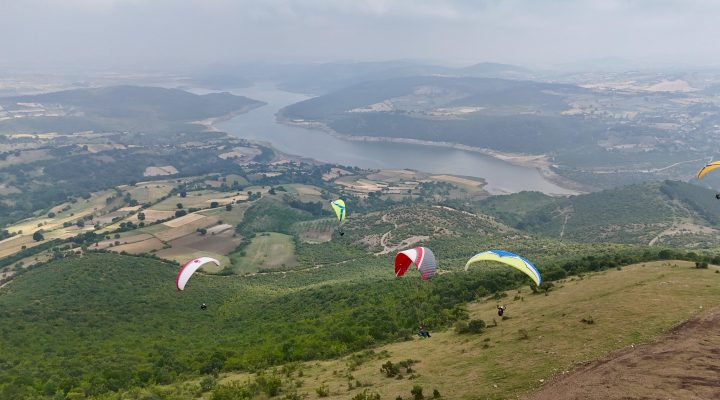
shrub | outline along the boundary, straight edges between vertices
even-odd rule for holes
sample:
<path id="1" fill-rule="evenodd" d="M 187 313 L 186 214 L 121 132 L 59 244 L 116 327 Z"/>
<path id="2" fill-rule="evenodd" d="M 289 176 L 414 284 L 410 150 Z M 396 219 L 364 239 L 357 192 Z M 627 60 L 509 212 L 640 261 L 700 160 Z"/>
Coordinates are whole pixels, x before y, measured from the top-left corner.
<path id="1" fill-rule="evenodd" d="M 369 392 L 366 388 L 363 392 L 356 394 L 353 398 L 352 396 L 352 400 L 380 400 L 381 398 L 379 394 L 374 392 Z"/>
<path id="2" fill-rule="evenodd" d="M 386 363 L 381 366 L 381 372 L 385 373 L 386 377 L 390 378 L 395 376 L 399 374 L 400 370 L 400 366 L 388 361 Z"/>
<path id="3" fill-rule="evenodd" d="M 695 268 L 698 269 L 708 269 L 709 263 L 705 261 L 701 261 L 703 262 L 695 262 Z"/>
<path id="4" fill-rule="evenodd" d="M 419 385 L 414 385 L 410 392 L 413 397 L 413 399 L 418 400 L 420 400 L 424 399 L 423 391 L 421 386 Z"/>
<path id="5" fill-rule="evenodd" d="M 260 375 L 256 380 L 256 382 L 261 390 L 266 393 L 269 397 L 273 397 L 278 395 L 280 393 L 282 385 L 281 379 L 273 375 L 273 376 Z"/>
<path id="6" fill-rule="evenodd" d="M 324 384 L 317 388 L 316 387 L 316 392 L 319 397 L 328 397 L 330 393 L 329 387 L 325 384 Z"/>
<path id="7" fill-rule="evenodd" d="M 458 321 L 455 325 L 455 329 L 456 333 L 460 334 L 481 333 L 485 330 L 486 324 L 483 320 L 475 319 L 468 322 L 462 321 Z"/>
<path id="8" fill-rule="evenodd" d="M 207 392 L 209 391 L 215 386 L 216 382 L 215 378 L 211 376 L 206 376 L 208 377 L 203 378 L 200 383 L 200 388 L 202 392 Z"/>

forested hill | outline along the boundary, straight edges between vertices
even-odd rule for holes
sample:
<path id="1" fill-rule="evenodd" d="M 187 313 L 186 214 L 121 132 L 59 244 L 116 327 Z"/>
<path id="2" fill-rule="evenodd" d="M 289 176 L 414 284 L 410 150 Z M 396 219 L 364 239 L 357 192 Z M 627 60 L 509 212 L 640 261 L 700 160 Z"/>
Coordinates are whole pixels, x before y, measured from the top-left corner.
<path id="1" fill-rule="evenodd" d="M 455 78 L 428 76 L 383 80 L 364 83 L 291 105 L 282 110 L 281 117 L 286 119 L 322 122 L 337 132 L 350 135 L 388 137 L 450 142 L 511 152 L 549 153 L 572 147 L 592 146 L 595 135 L 602 134 L 601 123 L 561 114 L 569 108 L 567 96 L 585 93 L 585 89 L 576 86 L 536 82 L 487 78 Z"/>
<path id="2" fill-rule="evenodd" d="M 717 228 L 720 223 L 720 202 L 715 197 L 715 192 L 699 186 L 677 181 L 661 182 L 633 185 L 567 198 L 553 198 L 536 192 L 526 192 L 504 196 L 494 196 L 482 202 L 479 206 L 483 211 L 494 215 L 510 225 L 520 229 L 567 240 L 596 242 L 605 241 L 646 244 L 665 244 L 706 247 L 716 244 L 720 238 Z"/>
<path id="3" fill-rule="evenodd" d="M 15 118 L 0 121 L 0 131 L 42 131 L 46 126 L 56 131 L 91 130 L 171 130 L 189 122 L 226 115 L 230 113 L 247 111 L 265 103 L 241 96 L 237 96 L 227 93 L 217 93 L 198 95 L 180 90 L 155 87 L 123 86 L 115 86 L 101 88 L 79 89 L 36 95 L 0 98 L 0 107 Z"/>

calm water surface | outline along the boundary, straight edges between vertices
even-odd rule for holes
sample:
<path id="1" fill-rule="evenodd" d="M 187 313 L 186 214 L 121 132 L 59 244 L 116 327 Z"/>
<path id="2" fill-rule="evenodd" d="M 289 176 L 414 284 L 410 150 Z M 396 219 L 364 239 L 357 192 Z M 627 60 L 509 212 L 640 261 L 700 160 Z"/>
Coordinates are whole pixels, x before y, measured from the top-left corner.
<path id="1" fill-rule="evenodd" d="M 514 165 L 477 153 L 448 148 L 385 142 L 360 142 L 344 140 L 332 136 L 320 130 L 308 129 L 284 125 L 276 122 L 275 115 L 280 109 L 293 103 L 307 99 L 305 95 L 283 91 L 270 84 L 260 84 L 249 88 L 231 90 L 235 94 L 242 95 L 269 103 L 264 106 L 226 121 L 217 124 L 217 128 L 237 137 L 268 142 L 278 149 L 286 153 L 311 158 L 325 162 L 376 169 L 406 168 L 433 173 L 441 173 L 484 178 L 487 182 L 486 189 L 493 193 L 505 193 L 531 190 L 554 194 L 568 194 L 572 192 L 562 188 L 544 179 L 536 169 Z"/>

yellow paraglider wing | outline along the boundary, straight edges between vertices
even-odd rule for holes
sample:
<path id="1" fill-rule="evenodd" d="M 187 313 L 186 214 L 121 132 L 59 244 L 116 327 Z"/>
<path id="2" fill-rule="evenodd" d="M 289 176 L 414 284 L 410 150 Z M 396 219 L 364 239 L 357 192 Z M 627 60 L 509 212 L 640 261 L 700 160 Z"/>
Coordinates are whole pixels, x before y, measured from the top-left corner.
<path id="1" fill-rule="evenodd" d="M 701 179 L 704 175 L 713 170 L 720 168 L 720 161 L 713 161 L 709 163 L 704 167 L 697 173 L 696 179 Z"/>
<path id="2" fill-rule="evenodd" d="M 331 201 L 331 205 L 336 214 L 337 218 L 341 223 L 345 220 L 346 214 L 346 208 L 345 203 L 344 201 L 339 199 L 332 202 Z"/>
<path id="3" fill-rule="evenodd" d="M 465 271 L 467 271 L 469 266 L 475 262 L 484 261 L 495 261 L 505 264 L 518 270 L 529 276 L 538 286 L 543 282 L 539 272 L 530 261 L 516 254 L 502 250 L 489 250 L 477 254 L 469 259 L 465 266 Z"/>

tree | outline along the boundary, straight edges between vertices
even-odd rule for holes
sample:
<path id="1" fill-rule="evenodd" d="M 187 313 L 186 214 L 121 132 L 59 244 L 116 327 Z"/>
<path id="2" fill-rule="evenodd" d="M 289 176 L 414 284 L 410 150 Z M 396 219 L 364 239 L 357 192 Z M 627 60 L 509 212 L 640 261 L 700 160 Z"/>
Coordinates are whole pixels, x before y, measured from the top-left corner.
<path id="1" fill-rule="evenodd" d="M 184 207 L 182 203 L 177 203 L 176 206 L 179 209 L 183 209 Z"/>
<path id="2" fill-rule="evenodd" d="M 42 233 L 42 230 L 38 230 L 32 235 L 33 240 L 38 241 L 38 242 L 44 240 L 44 237 Z"/>
<path id="3" fill-rule="evenodd" d="M 139 212 L 141 213 L 138 213 L 137 217 L 139 221 L 144 221 L 146 217 L 145 218 L 145 214 L 143 212 Z"/>
<path id="4" fill-rule="evenodd" d="M 217 201 L 213 201 L 212 203 L 211 201 L 210 208 L 216 208 L 220 205 L 219 204 Z"/>
<path id="5" fill-rule="evenodd" d="M 181 198 L 185 198 L 187 196 L 187 192 L 184 190 L 180 192 L 180 196 Z"/>
<path id="6" fill-rule="evenodd" d="M 226 211 L 231 211 L 233 207 L 232 206 L 231 204 L 227 204 L 225 207 Z"/>
<path id="7" fill-rule="evenodd" d="M 54 212 L 50 212 L 47 214 L 48 218 L 53 218 L 57 215 Z"/>
<path id="8" fill-rule="evenodd" d="M 187 212 L 186 211 L 181 209 L 182 210 L 177 210 L 175 213 L 175 217 L 181 217 L 187 214 Z"/>

